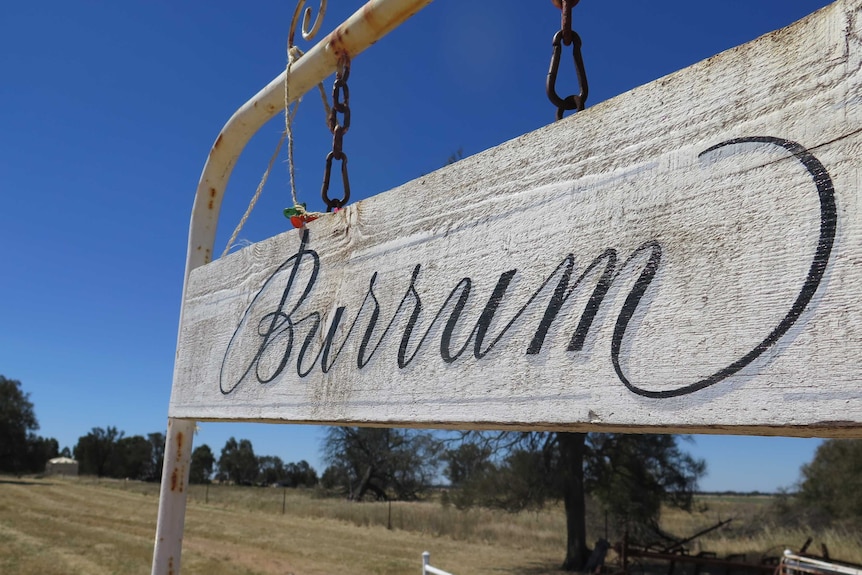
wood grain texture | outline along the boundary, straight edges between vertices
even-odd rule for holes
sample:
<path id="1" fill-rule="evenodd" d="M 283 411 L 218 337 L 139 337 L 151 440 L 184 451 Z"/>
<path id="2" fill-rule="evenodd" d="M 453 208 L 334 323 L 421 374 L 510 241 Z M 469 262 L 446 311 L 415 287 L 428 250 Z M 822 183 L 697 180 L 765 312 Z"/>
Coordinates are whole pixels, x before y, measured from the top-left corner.
<path id="1" fill-rule="evenodd" d="M 862 436 L 862 289 L 862 237 L 859 175 L 862 120 L 862 0 L 837 2 L 799 22 L 582 112 L 311 223 L 306 233 L 292 230 L 195 270 L 189 279 L 170 409 L 171 417 L 205 420 L 250 420 L 416 426 Z"/>

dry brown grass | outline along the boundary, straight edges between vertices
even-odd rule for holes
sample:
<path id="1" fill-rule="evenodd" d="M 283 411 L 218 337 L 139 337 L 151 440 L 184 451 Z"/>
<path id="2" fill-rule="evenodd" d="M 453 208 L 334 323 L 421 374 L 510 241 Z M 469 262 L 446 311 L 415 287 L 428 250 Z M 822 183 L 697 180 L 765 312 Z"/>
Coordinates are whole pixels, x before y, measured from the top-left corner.
<path id="1" fill-rule="evenodd" d="M 387 575 L 419 572 L 422 551 L 431 551 L 433 564 L 457 574 L 555 573 L 562 558 L 565 533 L 564 513 L 557 507 L 538 513 L 511 514 L 479 509 L 463 511 L 434 502 L 392 504 L 380 503 L 353 503 L 318 497 L 311 491 L 215 486 L 190 487 L 183 560 L 183 574 L 319 574 L 352 572 Z M 26 575 L 125 574 L 149 573 L 158 497 L 158 485 L 108 480 L 0 479 L 0 572 Z M 691 514 L 667 510 L 662 527 L 675 535 L 689 535 L 722 519 L 736 518 L 729 526 L 701 538 L 691 545 L 691 551 L 708 550 L 720 554 L 745 553 L 754 561 L 764 554 L 777 555 L 785 548 L 797 549 L 810 534 L 827 544 L 834 557 L 862 563 L 862 539 L 859 534 L 835 531 L 818 534 L 776 527 L 763 520 L 770 498 L 703 497 L 699 510 Z M 590 542 L 604 535 L 603 520 L 593 515 Z"/>
<path id="2" fill-rule="evenodd" d="M 349 506 L 361 514 L 380 505 L 345 505 L 336 501 L 312 499 L 307 495 L 289 493 L 288 514 L 281 515 L 281 489 L 211 488 L 210 495 L 222 495 L 222 502 L 212 498 L 209 504 L 203 502 L 204 490 L 195 485 L 187 512 L 182 568 L 183 574 L 333 574 L 340 573 L 393 575 L 420 571 L 422 551 L 431 551 L 433 565 L 457 573 L 554 573 L 561 556 L 562 546 L 549 550 L 520 545 L 509 547 L 498 543 L 457 541 L 451 537 L 376 525 L 359 528 L 355 525 L 356 517 L 345 519 L 321 517 L 323 510 Z M 156 486 L 112 481 L 0 478 L 0 573 L 27 575 L 58 575 L 149 574 L 157 508 Z M 405 505 L 404 522 L 411 518 Z M 488 539 L 498 534 L 490 528 Z M 429 509 L 440 505 L 426 504 Z"/>
<path id="3" fill-rule="evenodd" d="M 313 490 L 240 487 L 225 485 L 190 485 L 188 493 L 190 506 L 201 505 L 218 508 L 250 510 L 262 514 L 280 515 L 283 507 L 289 515 L 301 518 L 335 520 L 360 527 L 380 527 L 413 532 L 427 536 L 474 543 L 487 543 L 515 548 L 527 548 L 551 552 L 552 556 L 560 555 L 565 540 L 565 519 L 561 509 L 553 509 L 540 513 L 528 513 L 512 514 L 497 510 L 479 509 L 459 510 L 454 507 L 441 505 L 438 498 L 431 502 L 372 502 L 350 503 L 339 498 L 321 497 Z M 158 497 L 158 485 L 135 482 L 102 481 L 102 486 Z"/>
<path id="4" fill-rule="evenodd" d="M 690 547 L 694 553 L 704 550 L 713 551 L 722 556 L 744 553 L 751 559 L 758 559 L 764 556 L 779 556 L 785 549 L 798 550 L 810 536 L 814 542 L 808 552 L 820 553 L 820 543 L 826 545 L 832 557 L 855 563 L 862 563 L 862 534 L 848 529 L 835 528 L 821 531 L 781 525 L 771 511 L 773 498 L 769 496 L 702 496 L 699 500 L 699 509 L 692 513 L 687 513 L 677 510 L 665 510 L 662 523 L 664 527 L 679 535 L 693 534 L 722 520 L 733 518 L 732 522 L 725 527 L 698 538 Z"/>

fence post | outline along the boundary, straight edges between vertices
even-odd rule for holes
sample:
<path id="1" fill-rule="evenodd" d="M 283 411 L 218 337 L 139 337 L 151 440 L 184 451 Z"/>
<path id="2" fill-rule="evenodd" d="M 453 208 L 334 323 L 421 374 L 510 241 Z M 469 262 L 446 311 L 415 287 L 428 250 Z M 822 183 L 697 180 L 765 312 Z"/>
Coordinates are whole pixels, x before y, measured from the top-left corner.
<path id="1" fill-rule="evenodd" d="M 426 551 L 422 554 L 423 565 L 422 570 L 422 575 L 427 575 L 427 573 L 426 569 L 430 562 L 430 552 Z"/>

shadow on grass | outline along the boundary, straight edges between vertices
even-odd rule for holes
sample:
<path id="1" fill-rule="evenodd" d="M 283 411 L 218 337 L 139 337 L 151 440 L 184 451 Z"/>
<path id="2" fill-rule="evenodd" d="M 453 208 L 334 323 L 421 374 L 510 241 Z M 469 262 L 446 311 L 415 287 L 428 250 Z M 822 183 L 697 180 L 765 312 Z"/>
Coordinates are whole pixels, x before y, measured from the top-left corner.
<path id="1" fill-rule="evenodd" d="M 508 573 L 514 575 L 571 575 L 572 572 L 562 571 L 559 562 L 533 562 L 526 565 L 510 568 L 499 568 L 494 570 L 500 573 Z"/>
<path id="2" fill-rule="evenodd" d="M 0 485 L 5 484 L 13 485 L 42 486 L 50 486 L 55 484 L 45 481 L 20 480 L 12 479 L 0 479 Z"/>

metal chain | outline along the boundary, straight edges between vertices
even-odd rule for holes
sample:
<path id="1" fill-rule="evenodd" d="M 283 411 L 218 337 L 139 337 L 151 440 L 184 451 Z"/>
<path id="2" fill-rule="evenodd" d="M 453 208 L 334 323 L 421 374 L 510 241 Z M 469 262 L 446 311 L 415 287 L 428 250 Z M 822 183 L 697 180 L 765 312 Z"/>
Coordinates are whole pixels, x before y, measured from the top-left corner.
<path id="1" fill-rule="evenodd" d="M 578 34 L 572 30 L 572 10 L 579 0 L 552 0 L 555 6 L 561 10 L 562 16 L 562 28 L 553 37 L 553 52 L 546 83 L 546 90 L 549 100 L 557 107 L 556 120 L 562 119 L 564 112 L 568 110 L 575 110 L 580 111 L 584 109 L 588 93 L 588 84 L 581 51 L 582 42 Z M 564 98 L 557 95 L 556 84 L 563 45 L 572 45 L 574 65 L 580 93 L 576 95 L 570 95 Z"/>
<path id="2" fill-rule="evenodd" d="M 332 93 L 333 104 L 330 110 L 328 121 L 329 128 L 333 135 L 332 151 L 327 154 L 321 195 L 328 212 L 339 209 L 348 203 L 350 196 L 350 187 L 347 167 L 348 159 L 342 149 L 343 137 L 348 131 L 350 126 L 351 114 L 349 106 L 349 89 L 347 83 L 350 71 L 350 61 L 348 55 L 343 55 L 339 61 Z M 341 161 L 341 171 L 343 186 L 343 198 L 333 198 L 329 196 L 330 179 L 332 168 L 333 160 Z M 343 114 L 342 123 L 338 122 L 338 114 Z"/>

